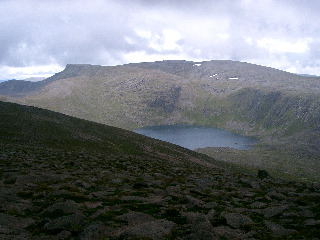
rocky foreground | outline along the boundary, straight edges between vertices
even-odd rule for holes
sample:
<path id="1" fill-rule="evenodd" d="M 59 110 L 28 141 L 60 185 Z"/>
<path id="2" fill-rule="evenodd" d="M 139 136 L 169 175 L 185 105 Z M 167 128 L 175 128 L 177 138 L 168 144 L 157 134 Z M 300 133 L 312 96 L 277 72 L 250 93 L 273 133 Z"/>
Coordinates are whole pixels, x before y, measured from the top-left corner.
<path id="1" fill-rule="evenodd" d="M 311 184 L 285 182 L 269 178 L 261 179 L 250 176 L 232 173 L 213 164 L 201 164 L 158 156 L 153 159 L 136 156 L 115 157 L 111 155 L 79 153 L 44 149 L 27 149 L 22 147 L 14 149 L 1 146 L 0 239 L 245 239 L 298 238 L 317 239 L 320 235 L 320 188 Z"/>
<path id="2" fill-rule="evenodd" d="M 271 178 L 262 174 L 258 177 L 234 172 L 208 157 L 182 148 L 125 131 L 38 109 L 0 102 L 1 111 L 0 132 L 0 239 L 198 239 L 320 239 L 320 186 L 309 183 L 288 182 Z"/>

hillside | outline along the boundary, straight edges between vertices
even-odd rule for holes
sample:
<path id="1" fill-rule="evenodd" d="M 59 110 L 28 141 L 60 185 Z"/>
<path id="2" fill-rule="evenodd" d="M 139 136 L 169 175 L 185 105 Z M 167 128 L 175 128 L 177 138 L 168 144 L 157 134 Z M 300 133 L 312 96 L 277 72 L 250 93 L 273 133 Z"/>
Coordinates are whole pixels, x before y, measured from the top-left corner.
<path id="1" fill-rule="evenodd" d="M 42 109 L 9 103 L 0 102 L 0 200 L 0 239 L 237 239 L 304 238 L 311 239 L 319 236 L 320 216 L 320 185 L 290 182 L 273 179 L 262 174 L 258 177 L 234 172 L 230 169 L 205 156 L 171 144 L 152 139 L 121 129 L 79 119 Z"/>
<path id="2" fill-rule="evenodd" d="M 12 91 L 5 91 L 5 83 L 0 83 L 0 100 L 13 102 L 40 107 L 84 119 L 130 130 L 149 125 L 184 123 L 219 127 L 259 138 L 260 143 L 257 147 L 259 154 L 248 152 L 246 158 L 252 158 L 267 152 L 278 164 L 276 175 L 282 176 L 283 171 L 288 178 L 313 181 L 320 181 L 317 172 L 320 168 L 320 81 L 316 78 L 301 76 L 270 68 L 247 63 L 228 61 L 213 61 L 198 63 L 183 61 L 163 61 L 161 62 L 130 64 L 121 66 L 109 67 L 89 65 L 67 65 L 65 70 L 41 82 L 33 83 L 30 91 L 11 85 Z M 254 167 L 267 168 L 274 171 L 272 166 L 259 159 Z M 284 155 L 288 159 L 280 160 Z"/>

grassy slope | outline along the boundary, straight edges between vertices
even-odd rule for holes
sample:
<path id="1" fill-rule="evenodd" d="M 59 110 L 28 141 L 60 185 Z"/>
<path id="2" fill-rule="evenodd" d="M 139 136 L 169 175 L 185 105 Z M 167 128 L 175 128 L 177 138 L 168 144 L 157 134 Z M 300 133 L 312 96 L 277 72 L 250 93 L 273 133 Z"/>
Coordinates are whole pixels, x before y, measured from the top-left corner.
<path id="1" fill-rule="evenodd" d="M 287 148 L 286 146 L 279 147 L 278 145 L 274 146 L 266 145 L 258 145 L 253 149 L 244 151 L 232 149 L 210 148 L 196 149 L 197 152 L 203 153 L 216 159 L 216 160 L 231 164 L 236 169 L 243 172 L 253 173 L 258 171 L 258 169 L 265 169 L 274 177 L 288 180 L 314 182 L 320 182 L 319 174 L 320 168 L 319 162 L 309 158 L 304 158 L 294 153 L 294 149 Z"/>
<path id="2" fill-rule="evenodd" d="M 62 114 L 36 108 L 9 103 L 0 102 L 0 188 L 1 205 L 0 210 L 1 230 L 0 235 L 1 239 L 20 239 L 64 237 L 70 239 L 128 239 L 149 239 L 151 230 L 163 237 L 169 233 L 168 239 L 194 238 L 199 235 L 209 238 L 247 238 L 268 239 L 278 236 L 293 238 L 313 238 L 319 235 L 319 229 L 316 225 L 320 218 L 319 207 L 320 187 L 315 185 L 281 181 L 269 179 L 261 180 L 246 174 L 237 174 L 203 155 L 167 143 L 152 139 L 124 130 L 74 118 Z M 240 217 L 245 224 L 234 225 L 234 218 Z M 276 226 L 279 230 L 272 230 L 271 225 Z M 168 224 L 165 231 L 161 224 Z"/>
<path id="3" fill-rule="evenodd" d="M 1 144 L 28 146 L 27 147 L 60 149 L 66 151 L 81 151 L 98 152 L 129 155 L 131 154 L 138 155 L 142 154 L 146 155 L 145 147 L 152 151 L 150 152 L 159 150 L 159 154 L 171 153 L 178 156 L 181 152 L 191 152 L 177 146 L 177 150 L 175 154 L 174 147 L 169 144 L 156 140 L 152 141 L 148 138 L 129 131 L 71 117 L 61 114 L 38 108 L 23 106 L 11 103 L 0 102 L 1 114 L 1 120 L 0 124 L 1 132 Z M 165 150 L 170 146 L 173 150 Z"/>

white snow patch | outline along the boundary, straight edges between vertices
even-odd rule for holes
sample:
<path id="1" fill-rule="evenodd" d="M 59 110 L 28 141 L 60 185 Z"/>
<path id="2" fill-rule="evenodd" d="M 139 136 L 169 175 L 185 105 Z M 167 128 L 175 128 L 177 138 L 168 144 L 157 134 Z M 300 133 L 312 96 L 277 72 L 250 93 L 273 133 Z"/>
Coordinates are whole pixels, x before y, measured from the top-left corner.
<path id="1" fill-rule="evenodd" d="M 233 78 L 229 78 L 229 80 L 238 80 L 240 78 L 234 77 Z"/>
<path id="2" fill-rule="evenodd" d="M 192 65 L 194 66 L 201 66 L 201 63 L 196 63 L 194 64 Z"/>
<path id="3" fill-rule="evenodd" d="M 217 73 L 209 76 L 210 78 L 214 77 L 218 78 L 218 74 Z"/>

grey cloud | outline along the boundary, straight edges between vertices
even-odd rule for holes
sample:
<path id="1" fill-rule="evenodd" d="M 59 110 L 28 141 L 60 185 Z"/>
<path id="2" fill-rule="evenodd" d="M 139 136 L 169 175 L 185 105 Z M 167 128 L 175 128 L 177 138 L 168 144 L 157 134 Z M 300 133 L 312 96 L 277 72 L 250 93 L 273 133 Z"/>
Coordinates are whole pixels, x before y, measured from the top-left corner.
<path id="1" fill-rule="evenodd" d="M 194 58 L 207 60 L 212 59 L 227 59 L 243 61 L 258 59 L 268 62 L 280 57 L 293 61 L 299 60 L 305 66 L 314 62 L 319 62 L 319 51 L 320 31 L 319 27 L 320 15 L 320 2 L 315 0 L 307 1 L 262 0 L 258 1 L 248 0 L 233 1 L 229 0 L 207 0 L 201 1 L 187 0 L 165 1 L 147 0 L 71 1 L 27 0 L 23 1 L 13 0 L 1 0 L 0 5 L 1 26 L 0 33 L 0 66 L 15 66 L 42 65 L 56 63 L 62 66 L 69 63 L 87 63 L 109 65 L 124 63 L 126 54 L 137 52 L 143 52 L 147 55 L 162 54 L 164 59 L 169 55 L 179 56 L 181 54 L 192 60 Z M 284 53 L 274 54 L 258 46 L 258 39 L 269 38 L 292 42 L 302 38 L 312 38 L 309 51 L 304 54 L 290 54 Z M 166 28 L 180 33 L 181 38 L 175 42 L 180 47 L 176 49 L 157 49 L 151 46 L 153 41 L 160 45 L 165 43 L 165 37 L 163 33 Z M 150 32 L 151 38 L 141 36 L 138 31 L 145 31 Z M 251 39 L 252 43 L 246 42 L 245 38 Z M 154 40 L 155 35 L 159 38 Z"/>

